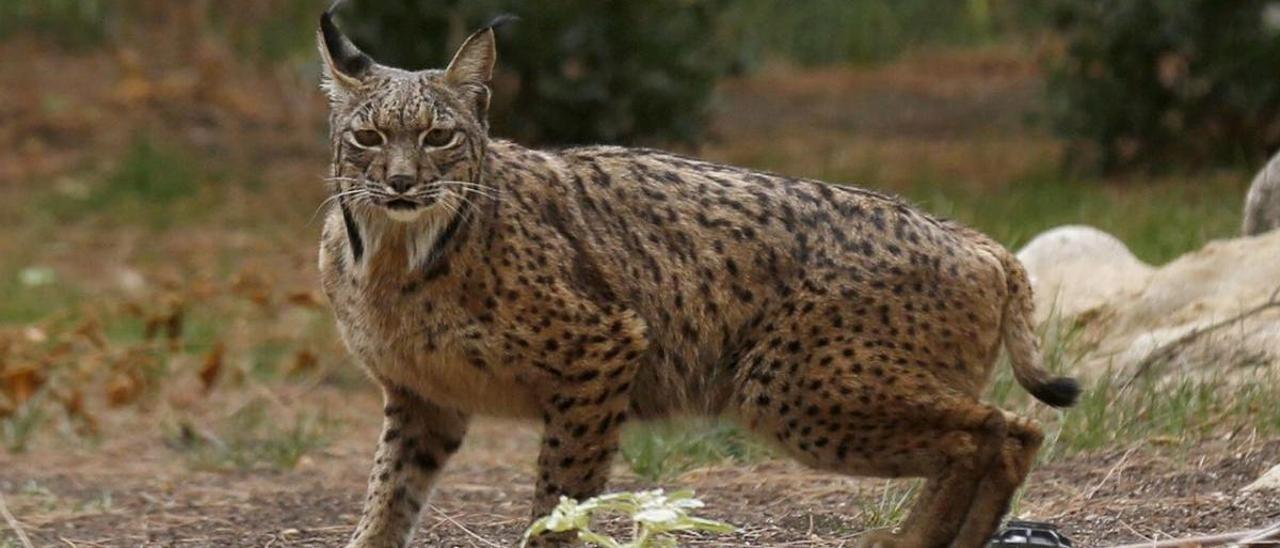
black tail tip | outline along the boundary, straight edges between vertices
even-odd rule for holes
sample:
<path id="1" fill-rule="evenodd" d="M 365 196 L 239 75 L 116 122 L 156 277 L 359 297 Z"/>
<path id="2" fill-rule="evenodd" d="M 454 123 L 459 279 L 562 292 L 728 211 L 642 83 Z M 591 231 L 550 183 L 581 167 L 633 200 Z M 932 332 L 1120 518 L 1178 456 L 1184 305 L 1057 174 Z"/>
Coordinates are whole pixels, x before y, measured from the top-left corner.
<path id="1" fill-rule="evenodd" d="M 1057 377 L 1037 387 L 1031 391 L 1033 396 L 1050 406 L 1060 408 L 1073 406 L 1077 401 L 1081 391 L 1080 386 L 1076 379 L 1068 377 Z"/>

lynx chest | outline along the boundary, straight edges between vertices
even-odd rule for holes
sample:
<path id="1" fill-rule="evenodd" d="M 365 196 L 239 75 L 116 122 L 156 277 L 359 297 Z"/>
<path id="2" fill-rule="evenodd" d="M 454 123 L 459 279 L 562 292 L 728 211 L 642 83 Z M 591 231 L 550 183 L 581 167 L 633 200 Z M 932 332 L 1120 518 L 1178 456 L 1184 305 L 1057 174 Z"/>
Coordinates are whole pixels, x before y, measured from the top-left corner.
<path id="1" fill-rule="evenodd" d="M 322 251 L 321 260 L 325 291 L 332 304 L 341 336 L 355 359 L 375 380 L 408 388 L 433 403 L 475 414 L 508 417 L 535 417 L 539 414 L 529 383 L 519 377 L 517 370 L 502 363 L 500 330 L 478 319 L 474 313 L 459 305 L 456 296 L 439 292 L 405 291 L 403 287 L 384 279 L 369 283 L 341 277 Z"/>

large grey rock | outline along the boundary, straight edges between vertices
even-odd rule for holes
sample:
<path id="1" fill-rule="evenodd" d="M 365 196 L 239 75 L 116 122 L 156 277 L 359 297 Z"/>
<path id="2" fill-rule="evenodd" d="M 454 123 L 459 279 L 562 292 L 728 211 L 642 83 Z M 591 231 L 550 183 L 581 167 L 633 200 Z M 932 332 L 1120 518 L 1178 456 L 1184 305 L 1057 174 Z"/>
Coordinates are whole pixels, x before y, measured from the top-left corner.
<path id="1" fill-rule="evenodd" d="M 1141 263 L 1116 239 L 1093 228 L 1073 226 L 1054 229 L 1039 236 L 1018 253 L 1032 277 L 1040 319 L 1048 319 L 1051 306 L 1063 320 L 1083 325 L 1080 347 L 1090 349 L 1081 361 L 1082 373 L 1096 373 L 1109 369 L 1124 370 L 1139 364 L 1155 350 L 1189 333 L 1232 318 L 1267 301 L 1280 286 L 1280 230 L 1258 236 L 1216 241 L 1156 269 Z M 1171 371 L 1215 373 L 1248 369 L 1232 366 L 1280 366 L 1280 310 L 1271 309 L 1197 338 L 1180 349 L 1168 367 Z"/>
<path id="2" fill-rule="evenodd" d="M 1274 490 L 1280 491 L 1280 463 L 1270 469 L 1256 480 L 1243 488 L 1242 491 L 1249 492 L 1255 491 Z"/>
<path id="3" fill-rule="evenodd" d="M 1252 182 L 1245 203 L 1242 231 L 1243 235 L 1257 235 L 1280 227 L 1280 153 L 1277 153 L 1255 177 Z"/>
<path id="4" fill-rule="evenodd" d="M 1089 226 L 1079 225 L 1067 225 L 1052 229 L 1038 235 L 1019 251 L 1017 256 L 1027 269 L 1035 290 L 1037 319 L 1042 322 L 1052 317 L 1075 317 L 1142 290 L 1153 272 L 1152 267 L 1136 258 L 1120 240 L 1105 232 Z"/>

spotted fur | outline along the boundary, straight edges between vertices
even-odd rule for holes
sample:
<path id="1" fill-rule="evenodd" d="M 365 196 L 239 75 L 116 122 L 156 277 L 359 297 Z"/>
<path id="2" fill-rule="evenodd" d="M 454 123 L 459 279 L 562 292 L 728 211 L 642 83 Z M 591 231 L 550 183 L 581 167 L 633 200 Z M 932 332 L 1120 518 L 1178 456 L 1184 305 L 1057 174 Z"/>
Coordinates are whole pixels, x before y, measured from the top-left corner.
<path id="1" fill-rule="evenodd" d="M 1017 380 L 1043 401 L 1071 405 L 1078 390 L 1071 379 L 1053 379 L 1040 368 L 1027 275 L 1011 253 L 978 232 L 933 217 L 876 192 L 728 166 L 655 150 L 592 146 L 549 153 L 489 138 L 484 118 L 494 57 L 493 32 L 487 29 L 472 36 L 445 71 L 406 72 L 369 62 L 334 30 L 322 34 L 332 114 L 334 207 L 325 224 L 320 253 L 323 282 L 348 349 L 385 391 L 386 415 L 364 511 L 351 546 L 403 546 L 442 466 L 459 445 L 472 414 L 537 419 L 544 429 L 532 515 L 546 513 L 561 496 L 587 498 L 603 490 L 625 421 L 680 415 L 728 416 L 809 465 L 842 473 L 930 480 L 899 533 L 869 533 L 865 546 L 982 546 L 1028 472 L 1042 437 L 1038 425 L 979 401 L 1002 345 L 1010 351 Z M 414 177 L 407 195 L 419 206 L 407 212 L 386 205 L 391 174 Z M 462 141 L 447 149 L 420 146 L 434 127 L 455 131 Z M 358 144 L 352 132 L 376 129 L 385 140 L 377 149 Z M 555 536 L 536 539 L 545 546 L 568 542 Z"/>

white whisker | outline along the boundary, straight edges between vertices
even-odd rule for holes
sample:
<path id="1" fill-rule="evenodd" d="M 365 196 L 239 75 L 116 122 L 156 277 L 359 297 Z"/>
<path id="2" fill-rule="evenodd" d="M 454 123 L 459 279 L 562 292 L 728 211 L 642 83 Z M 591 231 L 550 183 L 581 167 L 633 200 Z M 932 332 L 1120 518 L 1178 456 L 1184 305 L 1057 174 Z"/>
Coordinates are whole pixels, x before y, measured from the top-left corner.
<path id="1" fill-rule="evenodd" d="M 352 189 L 334 194 L 326 198 L 317 208 L 310 217 L 306 225 L 306 226 L 310 226 L 321 211 L 331 203 L 344 197 L 356 195 L 363 193 L 366 189 Z"/>
<path id="2" fill-rule="evenodd" d="M 474 183 L 462 181 L 437 181 L 436 184 L 442 185 L 448 188 L 455 188 L 464 194 L 474 194 L 495 201 L 501 201 L 500 197 L 495 189 Z"/>

